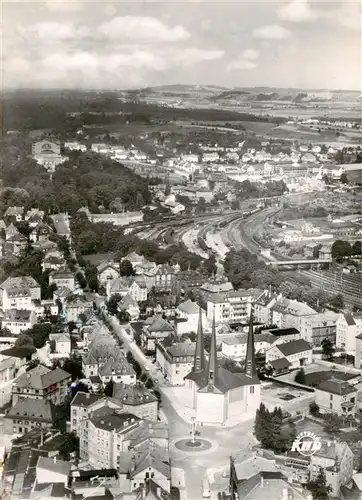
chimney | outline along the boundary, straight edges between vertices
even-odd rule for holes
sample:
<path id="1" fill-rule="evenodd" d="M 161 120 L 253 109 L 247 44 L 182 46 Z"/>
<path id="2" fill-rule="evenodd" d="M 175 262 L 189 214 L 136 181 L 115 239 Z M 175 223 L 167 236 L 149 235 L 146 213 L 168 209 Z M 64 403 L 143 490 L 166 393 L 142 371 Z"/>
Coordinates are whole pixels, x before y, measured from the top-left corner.
<path id="1" fill-rule="evenodd" d="M 261 482 L 260 485 L 262 489 L 264 486 L 264 478 L 262 474 L 261 476 Z"/>

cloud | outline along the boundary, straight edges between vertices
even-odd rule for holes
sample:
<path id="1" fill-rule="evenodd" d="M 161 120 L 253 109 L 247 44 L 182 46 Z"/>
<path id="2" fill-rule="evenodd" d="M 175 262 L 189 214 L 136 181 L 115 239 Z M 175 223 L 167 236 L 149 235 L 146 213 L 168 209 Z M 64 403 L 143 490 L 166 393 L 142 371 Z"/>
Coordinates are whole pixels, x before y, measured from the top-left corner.
<path id="1" fill-rule="evenodd" d="M 74 26 L 73 24 L 69 24 L 54 22 L 39 22 L 27 27 L 19 26 L 18 28 L 18 32 L 23 38 L 27 38 L 31 37 L 46 41 L 53 40 L 68 40 L 85 37 L 89 35 L 89 29 L 84 26 Z"/>
<path id="2" fill-rule="evenodd" d="M 272 25 L 269 25 L 253 29 L 253 36 L 257 38 L 275 40 L 279 40 L 288 38 L 292 34 L 289 30 L 282 26 L 276 24 Z"/>
<path id="3" fill-rule="evenodd" d="M 242 57 L 245 59 L 250 60 L 254 60 L 259 58 L 260 53 L 258 50 L 252 49 L 247 49 L 242 53 Z"/>
<path id="4" fill-rule="evenodd" d="M 194 48 L 179 49 L 169 51 L 170 60 L 175 62 L 177 64 L 189 65 L 218 59 L 222 58 L 225 54 L 223 50 L 210 50 Z"/>
<path id="5" fill-rule="evenodd" d="M 230 62 L 229 63 L 226 68 L 227 71 L 238 70 L 251 70 L 257 68 L 259 64 L 257 60 L 259 58 L 260 52 L 257 50 L 249 48 L 250 49 L 245 49 L 242 53 L 240 57 Z"/>
<path id="6" fill-rule="evenodd" d="M 243 60 L 236 60 L 229 63 L 226 68 L 227 71 L 238 70 L 250 70 L 254 69 L 258 67 L 258 63 L 253 61 Z"/>
<path id="7" fill-rule="evenodd" d="M 174 42 L 190 39 L 190 33 L 182 26 L 167 27 L 167 25 L 155 18 L 149 17 L 123 16 L 125 17 L 117 17 L 108 22 L 102 23 L 98 29 L 99 33 L 105 37 L 111 39 L 131 39 L 146 42 Z"/>
<path id="8" fill-rule="evenodd" d="M 316 20 L 318 16 L 316 12 L 311 9 L 310 5 L 307 0 L 292 0 L 291 2 L 285 5 L 278 9 L 277 13 L 279 18 L 285 21 L 293 22 L 297 23 Z"/>
<path id="9" fill-rule="evenodd" d="M 85 5 L 82 1 L 83 0 L 52 0 L 47 2 L 46 1 L 45 5 L 49 11 L 54 12 L 77 12 L 83 10 L 83 9 Z"/>

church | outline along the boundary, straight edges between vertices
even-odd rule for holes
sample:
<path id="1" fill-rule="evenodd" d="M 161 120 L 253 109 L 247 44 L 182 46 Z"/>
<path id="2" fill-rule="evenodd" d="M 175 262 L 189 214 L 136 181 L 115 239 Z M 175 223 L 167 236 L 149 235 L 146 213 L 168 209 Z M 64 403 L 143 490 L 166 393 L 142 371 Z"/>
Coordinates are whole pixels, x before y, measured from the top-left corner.
<path id="1" fill-rule="evenodd" d="M 260 382 L 257 376 L 256 369 L 252 315 L 250 319 L 245 368 L 244 372 L 233 373 L 224 368 L 217 359 L 215 315 L 213 319 L 209 359 L 206 362 L 204 347 L 204 339 L 201 312 L 199 318 L 193 369 L 185 378 L 186 387 L 189 388 L 192 407 L 196 412 L 196 421 L 204 423 L 222 424 L 229 419 L 243 414 L 254 415 L 260 404 Z"/>

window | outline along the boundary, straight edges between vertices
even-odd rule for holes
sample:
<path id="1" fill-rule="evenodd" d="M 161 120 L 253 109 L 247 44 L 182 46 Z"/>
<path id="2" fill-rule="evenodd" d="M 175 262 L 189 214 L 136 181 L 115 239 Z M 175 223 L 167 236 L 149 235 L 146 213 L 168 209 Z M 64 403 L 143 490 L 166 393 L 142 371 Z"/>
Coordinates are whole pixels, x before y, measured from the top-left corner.
<path id="1" fill-rule="evenodd" d="M 254 388 L 255 390 L 254 386 L 250 386 L 250 394 L 254 394 Z"/>
<path id="2" fill-rule="evenodd" d="M 331 393 L 330 397 L 330 401 L 334 400 L 333 399 L 333 395 Z"/>
<path id="3" fill-rule="evenodd" d="M 330 409 L 334 408 L 333 407 L 333 403 L 331 401 L 330 405 Z"/>

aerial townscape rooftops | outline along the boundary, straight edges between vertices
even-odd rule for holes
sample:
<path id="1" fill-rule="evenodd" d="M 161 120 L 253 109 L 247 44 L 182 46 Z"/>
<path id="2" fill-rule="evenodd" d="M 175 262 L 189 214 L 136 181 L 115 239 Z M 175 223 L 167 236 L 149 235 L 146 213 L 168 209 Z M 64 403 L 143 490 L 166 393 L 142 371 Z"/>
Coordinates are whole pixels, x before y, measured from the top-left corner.
<path id="1" fill-rule="evenodd" d="M 51 1 L 19 7 L 6 1 L 4 7 L 2 97 L 0 231 L 0 469 L 3 500 L 69 499 L 162 500 L 356 500 L 362 498 L 361 432 L 362 428 L 362 157 L 360 67 L 357 49 L 360 45 L 360 8 L 355 2 L 269 2 L 205 2 L 146 3 L 140 10 L 129 2 L 111 4 Z"/>

